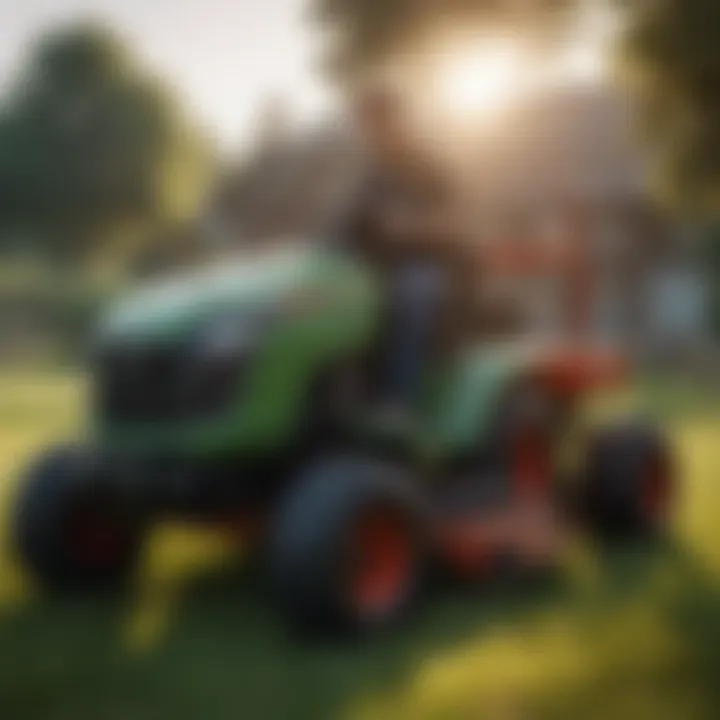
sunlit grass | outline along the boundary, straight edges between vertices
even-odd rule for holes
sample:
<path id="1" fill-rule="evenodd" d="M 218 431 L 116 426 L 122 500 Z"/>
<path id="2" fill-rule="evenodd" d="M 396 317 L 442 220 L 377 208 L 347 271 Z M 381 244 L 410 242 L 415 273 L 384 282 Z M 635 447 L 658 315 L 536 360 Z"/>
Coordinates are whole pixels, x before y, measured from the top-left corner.
<path id="1" fill-rule="evenodd" d="M 161 640 L 180 610 L 178 606 L 186 586 L 200 573 L 227 568 L 237 560 L 240 548 L 231 539 L 217 531 L 192 529 L 182 525 L 166 524 L 155 529 L 147 545 L 136 582 L 136 592 L 124 632 L 125 647 L 136 650 L 150 650 Z"/>
<path id="2" fill-rule="evenodd" d="M 708 720 L 720 716 L 720 693 L 714 689 L 720 668 L 720 490 L 720 407 L 714 416 L 703 393 L 683 391 L 682 408 L 674 410 L 664 395 L 658 401 L 678 448 L 684 483 L 679 505 L 675 548 L 664 551 L 646 548 L 604 557 L 583 546 L 569 548 L 566 565 L 554 580 L 522 589 L 449 591 L 431 599 L 420 616 L 403 631 L 357 645 L 308 648 L 286 638 L 258 583 L 236 581 L 237 544 L 217 532 L 165 525 L 154 531 L 131 594 L 115 600 L 50 600 L 39 596 L 13 556 L 4 522 L 0 528 L 0 706 L 1 720 L 94 720 L 101 718 L 136 720 L 319 718 L 562 718 Z M 73 433 L 81 420 L 82 384 L 76 376 L 14 371 L 0 376 L 0 501 L 8 518 L 20 470 L 34 452 L 54 439 Z"/>

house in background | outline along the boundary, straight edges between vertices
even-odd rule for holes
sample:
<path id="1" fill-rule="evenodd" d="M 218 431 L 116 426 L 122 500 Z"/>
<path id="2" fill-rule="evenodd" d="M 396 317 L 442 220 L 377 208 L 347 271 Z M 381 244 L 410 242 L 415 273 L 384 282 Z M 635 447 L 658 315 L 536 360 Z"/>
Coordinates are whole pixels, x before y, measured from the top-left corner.
<path id="1" fill-rule="evenodd" d="M 470 236 L 478 243 L 478 258 L 487 247 L 536 249 L 555 246 L 571 246 L 592 272 L 583 276 L 586 323 L 592 335 L 642 353 L 660 354 L 669 349 L 676 350 L 682 336 L 682 347 L 692 353 L 707 341 L 704 280 L 696 256 L 699 235 L 660 210 L 650 198 L 645 185 L 643 161 L 634 142 L 628 103 L 615 91 L 602 85 L 561 89 L 532 99 L 492 141 L 474 148 L 463 168 L 467 198 L 466 220 Z M 270 242 L 274 237 L 293 235 L 313 236 L 328 231 L 359 171 L 358 150 L 347 130 L 339 122 L 297 135 L 289 132 L 267 139 L 243 165 L 221 178 L 206 219 L 217 235 L 241 244 Z M 562 332 L 576 320 L 578 297 L 568 293 L 567 277 L 551 269 L 515 277 L 496 272 L 483 273 L 479 262 L 479 294 L 515 303 L 529 326 L 545 334 Z"/>

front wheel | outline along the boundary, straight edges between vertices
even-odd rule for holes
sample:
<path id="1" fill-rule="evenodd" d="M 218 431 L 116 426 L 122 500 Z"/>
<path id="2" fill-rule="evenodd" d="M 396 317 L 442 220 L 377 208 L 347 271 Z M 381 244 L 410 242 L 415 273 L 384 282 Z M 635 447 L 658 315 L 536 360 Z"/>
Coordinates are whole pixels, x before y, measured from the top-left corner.
<path id="1" fill-rule="evenodd" d="M 104 589 L 121 584 L 133 569 L 139 554 L 141 535 L 139 527 L 117 502 L 92 459 L 79 448 L 59 447 L 44 454 L 29 472 L 15 507 L 13 532 L 15 544 L 21 559 L 46 589 L 87 590 Z"/>
<path id="2" fill-rule="evenodd" d="M 361 459 L 348 458 L 321 462 L 302 474 L 278 517 L 272 567 L 279 604 L 296 627 L 317 632 L 337 632 L 366 630 L 397 621 L 408 612 L 421 589 L 426 569 L 426 526 L 411 484 L 388 466 Z"/>

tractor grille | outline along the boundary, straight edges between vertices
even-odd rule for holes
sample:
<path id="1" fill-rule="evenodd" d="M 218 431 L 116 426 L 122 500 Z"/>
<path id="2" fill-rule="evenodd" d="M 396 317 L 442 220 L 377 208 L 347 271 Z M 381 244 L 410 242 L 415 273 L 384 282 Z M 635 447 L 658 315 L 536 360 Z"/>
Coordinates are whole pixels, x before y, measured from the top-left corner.
<path id="1" fill-rule="evenodd" d="M 104 354 L 99 363 L 96 380 L 96 397 L 99 414 L 105 420 L 116 422 L 159 422 L 178 418 L 184 413 L 183 382 L 188 358 L 178 347 L 132 347 L 113 350 Z"/>
<path id="2" fill-rule="evenodd" d="M 241 382 L 248 374 L 247 369 L 249 358 L 244 352 L 232 353 L 214 357 L 195 351 L 187 344 L 108 347 L 101 355 L 96 366 L 95 395 L 96 408 L 100 419 L 114 424 L 147 423 L 161 423 L 170 421 L 204 419 L 223 413 L 237 400 Z"/>

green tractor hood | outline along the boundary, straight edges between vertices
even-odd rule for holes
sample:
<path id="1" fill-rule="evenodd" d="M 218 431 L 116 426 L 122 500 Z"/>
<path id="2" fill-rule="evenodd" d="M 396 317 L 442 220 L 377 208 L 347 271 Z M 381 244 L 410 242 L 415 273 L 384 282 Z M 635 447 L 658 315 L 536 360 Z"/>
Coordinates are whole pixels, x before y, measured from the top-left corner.
<path id="1" fill-rule="evenodd" d="M 235 258 L 190 274 L 161 281 L 137 290 L 110 311 L 100 329 L 101 340 L 112 342 L 129 342 L 178 337 L 225 313 L 250 313 L 292 302 L 295 295 L 301 296 L 304 292 L 327 293 L 328 299 L 338 292 L 342 293 L 362 286 L 367 290 L 367 276 L 345 257 L 315 248 L 296 248 L 269 251 L 261 255 Z"/>

